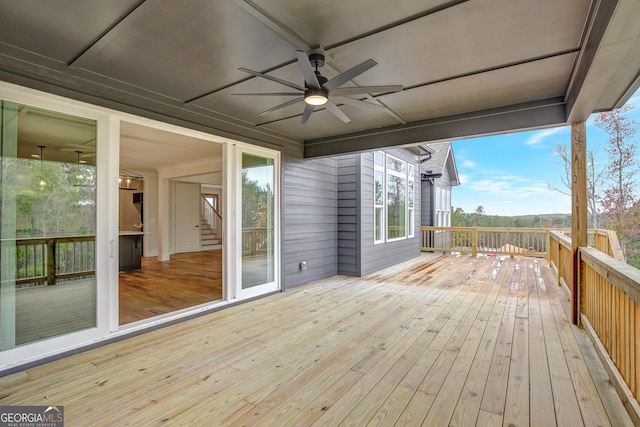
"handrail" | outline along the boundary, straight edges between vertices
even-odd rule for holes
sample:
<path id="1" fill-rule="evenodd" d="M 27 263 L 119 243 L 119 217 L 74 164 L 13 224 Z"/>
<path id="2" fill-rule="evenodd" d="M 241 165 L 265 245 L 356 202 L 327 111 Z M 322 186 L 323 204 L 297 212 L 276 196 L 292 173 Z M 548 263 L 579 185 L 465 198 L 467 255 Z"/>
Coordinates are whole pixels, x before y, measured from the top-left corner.
<path id="1" fill-rule="evenodd" d="M 221 240 L 222 232 L 222 217 L 215 207 L 209 202 L 204 194 L 201 194 L 201 198 L 203 202 L 201 206 L 202 211 L 202 215 L 207 224 L 215 231 L 217 237 Z"/>
<path id="2" fill-rule="evenodd" d="M 590 336 L 616 390 L 625 404 L 627 410 L 636 424 L 640 424 L 640 341 L 637 330 L 640 323 L 640 271 L 624 262 L 616 234 L 607 230 L 590 230 L 591 243 L 595 247 L 579 247 L 577 255 L 577 262 L 575 266 L 571 237 L 556 231 L 550 232 L 550 261 L 557 273 L 559 285 L 565 287 L 577 307 L 578 320 Z M 573 294 L 574 274 L 577 274 L 577 294 Z"/>
<path id="3" fill-rule="evenodd" d="M 218 218 L 222 220 L 222 217 L 217 209 L 207 200 L 205 196 L 201 194 L 201 198 L 208 204 L 212 211 L 216 214 Z"/>
<path id="4" fill-rule="evenodd" d="M 514 256 L 548 257 L 549 230 L 537 228 L 491 228 L 469 227 L 430 227 L 422 226 L 421 231 L 421 250 L 426 251 L 470 253 L 475 257 L 479 253 Z"/>

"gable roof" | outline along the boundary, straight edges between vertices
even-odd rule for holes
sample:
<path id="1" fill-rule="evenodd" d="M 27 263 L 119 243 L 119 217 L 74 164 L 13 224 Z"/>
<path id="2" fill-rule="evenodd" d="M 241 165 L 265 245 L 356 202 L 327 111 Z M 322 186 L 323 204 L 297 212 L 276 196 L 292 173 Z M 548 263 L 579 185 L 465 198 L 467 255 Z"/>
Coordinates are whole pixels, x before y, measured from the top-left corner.
<path id="1" fill-rule="evenodd" d="M 421 145 L 427 153 L 421 162 L 420 170 L 422 178 L 427 178 L 432 175 L 443 175 L 447 172 L 452 186 L 459 186 L 460 182 L 451 141 L 444 141 Z"/>

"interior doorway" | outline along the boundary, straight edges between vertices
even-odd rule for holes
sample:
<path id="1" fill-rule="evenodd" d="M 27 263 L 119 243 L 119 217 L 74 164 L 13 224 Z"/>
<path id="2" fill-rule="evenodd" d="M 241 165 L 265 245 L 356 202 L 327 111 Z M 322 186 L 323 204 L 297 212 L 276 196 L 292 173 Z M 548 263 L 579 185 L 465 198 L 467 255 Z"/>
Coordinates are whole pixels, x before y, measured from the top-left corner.
<path id="1" fill-rule="evenodd" d="M 173 218 L 174 238 L 174 253 L 200 252 L 200 220 L 199 209 L 200 199 L 200 184 L 188 183 L 176 181 L 173 186 L 174 214 Z"/>
<path id="2" fill-rule="evenodd" d="M 137 230 L 120 230 L 120 252 L 127 245 L 138 251 L 138 264 L 126 269 L 121 265 L 118 282 L 119 298 L 119 325 L 126 325 L 206 304 L 210 304 L 223 299 L 223 248 L 221 240 L 213 247 L 202 240 L 203 230 L 208 228 L 203 217 L 204 189 L 217 188 L 222 192 L 223 156 L 222 144 L 137 124 L 122 122 L 121 127 L 120 152 L 120 173 L 141 178 L 140 189 L 130 193 L 140 193 L 135 197 L 140 205 L 127 210 L 126 218 L 139 211 L 141 215 Z M 224 220 L 221 216 L 217 218 L 220 228 Z M 127 208 L 121 201 L 120 210 Z M 170 256 L 160 256 L 166 250 Z M 219 206 L 220 199 L 213 202 Z M 136 231 L 138 238 L 132 237 Z"/>

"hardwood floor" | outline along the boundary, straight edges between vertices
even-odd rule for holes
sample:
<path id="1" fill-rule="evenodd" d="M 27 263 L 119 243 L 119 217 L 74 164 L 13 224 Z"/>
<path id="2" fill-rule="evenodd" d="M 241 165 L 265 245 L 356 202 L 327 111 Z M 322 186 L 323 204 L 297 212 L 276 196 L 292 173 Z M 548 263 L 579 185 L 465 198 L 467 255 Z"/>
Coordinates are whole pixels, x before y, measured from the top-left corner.
<path id="1" fill-rule="evenodd" d="M 189 253 L 172 254 L 170 261 L 159 261 L 155 258 L 142 258 L 142 269 L 119 273 L 119 320 L 121 325 L 209 302 L 222 299 L 222 251 L 218 250 Z"/>
<path id="2" fill-rule="evenodd" d="M 473 259 L 469 257 L 442 257 L 426 254 L 420 258 L 362 278 L 338 276 L 233 307 L 1 378 L 0 405 L 64 405 L 67 425 L 333 426 L 337 425 L 426 426 L 548 426 L 632 426 L 584 332 L 567 321 L 568 302 L 545 260 L 524 259 Z"/>

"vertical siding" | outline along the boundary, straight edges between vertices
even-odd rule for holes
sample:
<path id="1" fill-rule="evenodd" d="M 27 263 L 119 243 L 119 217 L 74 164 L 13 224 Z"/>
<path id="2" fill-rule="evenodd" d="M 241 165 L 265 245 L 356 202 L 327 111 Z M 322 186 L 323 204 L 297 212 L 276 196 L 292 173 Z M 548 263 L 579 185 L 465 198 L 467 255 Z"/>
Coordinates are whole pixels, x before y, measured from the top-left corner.
<path id="1" fill-rule="evenodd" d="M 402 149 L 386 150 L 389 154 L 412 163 L 416 166 L 415 175 L 416 192 L 415 207 L 415 225 L 414 238 L 379 244 L 374 244 L 374 175 L 373 152 L 360 154 L 361 170 L 360 195 L 361 237 L 360 241 L 361 253 L 361 268 L 360 275 L 364 276 L 376 271 L 416 257 L 420 255 L 419 232 L 421 214 L 419 165 L 417 155 Z"/>
<path id="2" fill-rule="evenodd" d="M 360 195 L 358 191 L 360 160 L 360 154 L 355 154 L 337 157 L 337 178 L 338 228 L 337 243 L 338 265 L 338 274 L 354 276 L 360 276 L 359 242 L 360 233 L 359 206 Z"/>
<path id="3" fill-rule="evenodd" d="M 336 160 L 331 158 L 308 160 L 296 160 L 288 159 L 283 162 L 283 204 L 282 227 L 283 257 L 282 263 L 283 273 L 283 287 L 287 289 L 337 274 L 337 253 L 336 249 L 337 229 L 337 176 Z M 303 261 L 307 262 L 307 271 L 301 271 L 299 265 Z"/>

